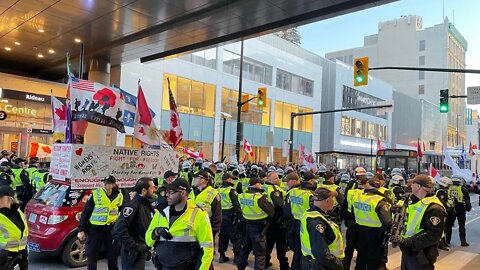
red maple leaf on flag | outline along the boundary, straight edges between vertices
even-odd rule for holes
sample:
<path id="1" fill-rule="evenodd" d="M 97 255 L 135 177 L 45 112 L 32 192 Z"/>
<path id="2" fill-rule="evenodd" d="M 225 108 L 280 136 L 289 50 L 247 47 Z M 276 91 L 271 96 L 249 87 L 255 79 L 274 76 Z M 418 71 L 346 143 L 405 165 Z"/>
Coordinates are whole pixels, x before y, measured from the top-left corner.
<path id="1" fill-rule="evenodd" d="M 66 120 L 66 108 L 63 104 L 61 108 L 55 108 L 55 113 L 59 118 L 61 120 Z"/>
<path id="2" fill-rule="evenodd" d="M 143 127 L 140 127 L 138 131 L 138 132 L 144 136 L 146 135 L 146 134 Z"/>
<path id="3" fill-rule="evenodd" d="M 51 151 L 52 151 L 50 147 L 46 146 L 43 146 L 42 149 L 45 153 L 51 153 Z"/>

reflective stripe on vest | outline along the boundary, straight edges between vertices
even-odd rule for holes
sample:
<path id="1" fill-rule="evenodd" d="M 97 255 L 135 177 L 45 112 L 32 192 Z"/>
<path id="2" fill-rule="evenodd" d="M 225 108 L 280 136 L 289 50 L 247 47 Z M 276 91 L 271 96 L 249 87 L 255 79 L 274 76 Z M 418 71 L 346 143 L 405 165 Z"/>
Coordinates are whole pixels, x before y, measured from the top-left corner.
<path id="1" fill-rule="evenodd" d="M 348 190 L 347 195 L 346 197 L 348 206 L 347 209 L 348 212 L 353 214 L 353 207 L 354 207 L 353 203 L 354 199 L 356 196 L 357 192 L 362 193 L 363 193 L 363 190 L 361 189 L 353 188 Z"/>
<path id="2" fill-rule="evenodd" d="M 310 197 L 314 194 L 311 192 L 313 191 L 296 188 L 293 189 L 288 192 L 289 196 L 289 200 L 293 217 L 297 220 L 300 220 L 303 215 L 308 209 L 310 206 Z"/>
<path id="3" fill-rule="evenodd" d="M 426 197 L 414 204 L 409 205 L 407 209 L 407 219 L 406 223 L 405 232 L 401 235 L 405 237 L 410 237 L 422 231 L 420 227 L 423 216 L 426 210 L 430 204 L 435 203 L 445 209 L 441 201 L 435 196 L 429 196 L 431 197 Z"/>
<path id="4" fill-rule="evenodd" d="M 169 213 L 170 205 L 163 210 L 164 215 L 159 219 L 159 227 L 165 227 L 169 228 L 171 233 L 173 237 L 170 241 L 175 242 L 197 242 L 196 237 L 194 232 L 191 236 L 190 232 L 194 226 L 194 222 L 197 214 L 201 209 L 197 207 L 194 208 L 188 220 L 187 217 L 186 212 L 179 217 L 178 219 L 173 222 L 172 226 L 169 226 Z M 166 241 L 164 238 L 160 237 L 159 241 Z M 162 225 L 162 218 L 164 223 L 167 223 Z"/>
<path id="5" fill-rule="evenodd" d="M 378 216 L 375 210 L 379 202 L 384 199 L 382 196 L 378 195 L 361 193 L 357 191 L 356 198 L 353 202 L 355 219 L 356 223 L 363 226 L 372 227 L 381 227 L 382 225 Z"/>
<path id="6" fill-rule="evenodd" d="M 315 258 L 311 250 L 310 239 L 307 226 L 307 219 L 320 217 L 323 220 L 331 227 L 333 231 L 335 236 L 335 240 L 328 246 L 330 253 L 337 257 L 341 259 L 345 257 L 343 240 L 341 232 L 337 224 L 327 219 L 320 213 L 316 211 L 307 211 L 301 220 L 300 233 L 301 245 L 301 249 L 303 256 L 311 256 L 314 260 Z"/>
<path id="7" fill-rule="evenodd" d="M 208 213 L 209 217 L 211 217 L 212 216 L 211 205 L 216 196 L 217 196 L 218 192 L 217 190 L 210 186 L 208 186 L 203 190 L 195 197 L 195 201 L 196 205 Z"/>
<path id="8" fill-rule="evenodd" d="M 258 220 L 263 219 L 268 217 L 268 214 L 264 211 L 258 206 L 258 199 L 262 197 L 263 196 L 262 194 L 257 192 L 258 193 L 243 193 L 239 195 L 239 201 L 243 215 L 244 218 L 248 220 Z"/>
<path id="9" fill-rule="evenodd" d="M 221 200 L 221 206 L 222 210 L 228 210 L 233 208 L 233 205 L 230 196 L 229 197 L 230 191 L 234 188 L 232 187 L 220 187 L 219 190 L 219 192 Z"/>
<path id="10" fill-rule="evenodd" d="M 42 187 L 45 185 L 44 178 L 47 173 L 48 175 L 48 172 L 43 172 L 35 171 L 31 176 L 31 182 L 32 186 L 34 186 L 36 192 L 37 190 L 37 193 L 40 189 Z"/>
<path id="11" fill-rule="evenodd" d="M 118 194 L 116 198 L 112 201 L 110 201 L 103 188 L 98 188 L 93 190 L 92 194 L 95 205 L 90 218 L 90 223 L 94 225 L 108 225 L 113 223 L 117 220 L 119 211 L 118 212 L 118 208 L 122 205 L 123 197 L 121 193 Z"/>
<path id="12" fill-rule="evenodd" d="M 189 176 L 189 172 L 187 171 L 181 171 L 179 174 L 179 178 L 183 178 L 188 181 L 190 181 Z"/>
<path id="13" fill-rule="evenodd" d="M 18 211 L 24 224 L 24 228 L 23 232 L 8 218 L 4 215 L 0 213 L 0 250 L 4 249 L 13 252 L 17 252 L 26 249 L 28 233 L 28 225 L 26 221 L 23 213 L 18 208 L 17 212 Z"/>
<path id="14" fill-rule="evenodd" d="M 464 195 L 463 194 L 462 187 L 460 186 L 455 186 L 453 185 L 449 187 L 448 192 L 449 197 L 453 198 L 454 201 L 460 203 L 465 203 Z"/>

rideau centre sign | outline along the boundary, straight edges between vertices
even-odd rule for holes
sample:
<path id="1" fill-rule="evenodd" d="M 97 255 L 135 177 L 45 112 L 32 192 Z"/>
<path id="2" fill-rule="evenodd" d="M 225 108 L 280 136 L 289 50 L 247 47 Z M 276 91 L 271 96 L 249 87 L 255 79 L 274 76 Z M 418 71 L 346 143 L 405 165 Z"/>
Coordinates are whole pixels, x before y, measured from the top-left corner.
<path id="1" fill-rule="evenodd" d="M 10 104 L 0 104 L 0 109 L 1 111 L 5 111 L 8 114 L 17 114 L 29 116 L 37 116 L 37 110 L 33 108 L 30 108 L 26 106 L 20 107 L 14 106 Z"/>

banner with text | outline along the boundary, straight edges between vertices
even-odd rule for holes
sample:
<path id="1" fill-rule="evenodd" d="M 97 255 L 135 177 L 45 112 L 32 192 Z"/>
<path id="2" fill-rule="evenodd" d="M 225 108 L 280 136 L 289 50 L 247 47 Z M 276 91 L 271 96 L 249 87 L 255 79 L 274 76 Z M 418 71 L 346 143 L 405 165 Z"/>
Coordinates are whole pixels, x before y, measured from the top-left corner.
<path id="1" fill-rule="evenodd" d="M 101 186 L 100 180 L 110 175 L 114 176 L 117 180 L 118 187 L 133 187 L 138 179 L 142 177 L 158 177 L 163 175 L 165 171 L 170 170 L 177 172 L 178 168 L 178 156 L 175 151 L 167 150 L 145 149 L 138 149 L 122 147 L 90 145 L 72 144 L 54 144 L 52 154 L 50 171 L 55 179 L 70 179 L 72 185 L 72 189 L 92 189 Z"/>

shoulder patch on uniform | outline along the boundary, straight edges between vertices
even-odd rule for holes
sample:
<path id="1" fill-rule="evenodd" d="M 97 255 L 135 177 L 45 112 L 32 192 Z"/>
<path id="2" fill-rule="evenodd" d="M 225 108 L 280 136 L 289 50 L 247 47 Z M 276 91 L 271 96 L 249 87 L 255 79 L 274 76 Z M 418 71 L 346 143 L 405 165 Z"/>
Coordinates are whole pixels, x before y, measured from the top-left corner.
<path id="1" fill-rule="evenodd" d="M 437 216 L 432 216 L 431 218 L 430 216 L 430 221 L 434 227 L 435 226 L 437 225 L 441 222 L 440 218 L 436 217 Z"/>
<path id="2" fill-rule="evenodd" d="M 386 204 L 385 203 L 382 207 L 384 210 L 385 211 L 387 212 L 390 211 L 390 207 Z"/>
<path id="3" fill-rule="evenodd" d="M 320 223 L 316 225 L 316 228 L 318 232 L 323 233 L 324 233 L 325 229 L 323 225 L 323 224 Z"/>
<path id="4" fill-rule="evenodd" d="M 278 197 L 280 196 L 280 192 L 279 191 L 275 191 L 274 194 L 277 198 Z"/>
<path id="5" fill-rule="evenodd" d="M 217 201 L 221 201 L 220 194 L 217 194 L 215 198 L 216 198 Z"/>
<path id="6" fill-rule="evenodd" d="M 123 216 L 126 218 L 130 216 L 133 212 L 133 208 L 131 207 L 125 207 L 122 212 Z"/>

